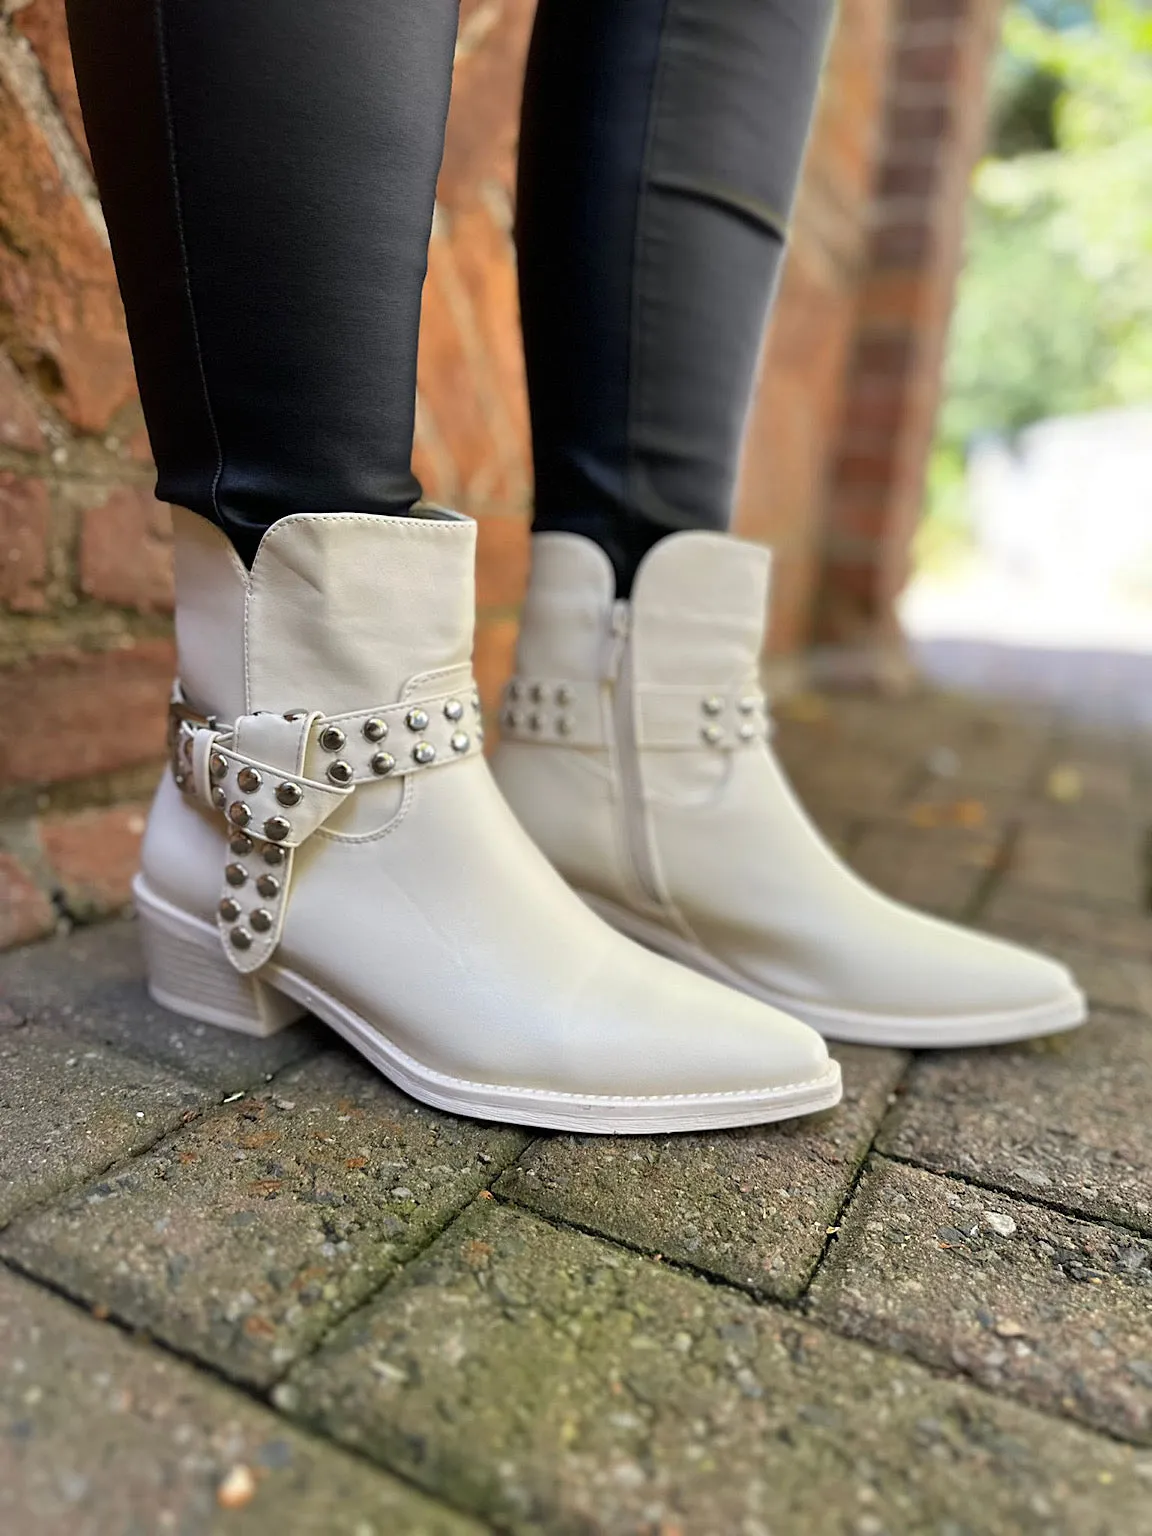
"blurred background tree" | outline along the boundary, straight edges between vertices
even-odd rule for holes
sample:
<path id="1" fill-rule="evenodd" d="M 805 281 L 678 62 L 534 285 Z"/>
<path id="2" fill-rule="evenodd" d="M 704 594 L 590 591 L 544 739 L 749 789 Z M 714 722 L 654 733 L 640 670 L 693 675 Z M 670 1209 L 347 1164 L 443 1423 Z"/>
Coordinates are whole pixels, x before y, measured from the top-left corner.
<path id="1" fill-rule="evenodd" d="M 1152 401 L 1152 7 L 1147 0 L 1014 0 L 1006 14 L 1002 49 L 994 80 L 990 144 L 973 182 L 966 266 L 960 281 L 920 553 L 929 564 L 954 553 L 966 537 L 963 460 L 972 441 L 989 434 L 1009 438 L 1033 422 L 1056 416 Z"/>

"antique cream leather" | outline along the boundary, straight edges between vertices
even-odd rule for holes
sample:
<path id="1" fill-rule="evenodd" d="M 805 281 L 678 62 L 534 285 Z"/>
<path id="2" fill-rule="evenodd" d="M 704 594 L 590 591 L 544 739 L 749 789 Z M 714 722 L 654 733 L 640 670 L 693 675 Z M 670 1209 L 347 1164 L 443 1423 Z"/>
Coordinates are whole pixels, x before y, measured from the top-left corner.
<path id="1" fill-rule="evenodd" d="M 496 788 L 482 754 L 480 719 L 471 674 L 475 524 L 449 513 L 388 517 L 320 514 L 289 516 L 266 533 L 250 574 L 209 522 L 176 510 L 178 685 L 172 713 L 172 771 L 160 786 L 147 828 L 136 892 L 154 996 L 182 1013 L 237 1029 L 267 1034 L 310 1009 L 411 1094 L 443 1109 L 520 1123 L 586 1131 L 660 1131 L 758 1123 L 830 1106 L 840 1097 L 839 1070 L 809 1027 L 649 952 L 616 933 L 570 891 L 523 831 Z"/>
<path id="2" fill-rule="evenodd" d="M 1072 1027 L 1084 1018 L 1084 1001 L 1067 970 L 1047 958 L 915 912 L 875 892 L 841 862 L 810 823 L 771 753 L 767 713 L 758 673 L 768 592 L 769 551 L 710 533 L 686 532 L 663 539 L 645 558 L 629 602 L 615 601 L 613 572 L 600 547 L 578 536 L 548 532 L 534 537 L 533 568 L 518 652 L 517 675 L 507 688 L 494 770 L 506 797 L 532 838 L 589 904 L 627 935 L 807 1021 L 830 1038 L 874 1044 L 941 1047 L 1011 1040 Z"/>

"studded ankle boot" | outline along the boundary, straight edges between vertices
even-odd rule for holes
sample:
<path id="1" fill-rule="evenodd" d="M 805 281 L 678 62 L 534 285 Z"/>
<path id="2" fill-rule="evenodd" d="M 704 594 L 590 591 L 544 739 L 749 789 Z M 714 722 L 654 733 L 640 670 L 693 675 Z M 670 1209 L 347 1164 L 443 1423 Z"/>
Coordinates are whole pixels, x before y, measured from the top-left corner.
<path id="1" fill-rule="evenodd" d="M 803 1019 L 831 1038 L 873 1044 L 940 1047 L 1013 1040 L 1072 1027 L 1084 1019 L 1084 1001 L 1066 970 L 1046 958 L 917 913 L 873 891 L 837 859 L 806 817 L 771 754 L 767 712 L 758 672 L 768 591 L 769 552 L 757 546 L 713 534 L 689 532 L 667 537 L 646 556 L 629 602 L 614 601 L 614 573 L 600 547 L 576 535 L 537 534 L 515 677 L 508 686 L 494 767 L 499 784 L 529 834 L 583 898 L 614 926 L 654 949 Z"/>
<path id="2" fill-rule="evenodd" d="M 437 1107 L 478 1117 L 579 1131 L 654 1132 L 773 1121 L 832 1105 L 840 1096 L 839 1072 L 818 1035 L 803 1024 L 661 959 L 619 936 L 575 897 L 529 840 L 499 794 L 484 761 L 479 703 L 471 672 L 475 524 L 449 513 L 392 517 L 317 514 L 287 517 L 265 534 L 250 574 L 207 520 L 176 510 L 177 630 L 180 676 L 171 711 L 171 765 L 152 808 L 135 890 L 153 996 L 182 1014 L 245 1032 L 267 1035 L 310 1010 L 408 1093 Z"/>

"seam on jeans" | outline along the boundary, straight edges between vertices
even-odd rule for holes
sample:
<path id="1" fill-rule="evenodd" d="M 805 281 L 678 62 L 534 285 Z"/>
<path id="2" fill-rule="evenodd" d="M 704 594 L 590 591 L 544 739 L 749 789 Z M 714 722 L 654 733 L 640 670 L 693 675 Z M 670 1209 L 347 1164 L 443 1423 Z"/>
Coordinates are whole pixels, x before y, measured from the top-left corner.
<path id="1" fill-rule="evenodd" d="M 665 173 L 651 180 L 651 188 L 673 195 L 697 200 L 719 208 L 769 234 L 781 244 L 786 244 L 788 237 L 788 221 L 771 205 L 764 201 L 735 192 L 719 184 L 696 180 L 690 177 Z"/>
<path id="2" fill-rule="evenodd" d="M 625 426 L 625 474 L 624 493 L 627 512 L 632 513 L 635 466 L 633 428 L 639 405 L 639 368 L 642 298 L 640 290 L 645 244 L 645 219 L 648 201 L 648 181 L 655 143 L 660 90 L 666 66 L 666 44 L 669 18 L 674 0 L 664 0 L 656 49 L 656 62 L 651 84 L 640 169 L 632 257 L 632 277 L 630 301 L 627 410 Z"/>
<path id="3" fill-rule="evenodd" d="M 216 452 L 217 462 L 210 489 L 211 508 L 218 526 L 222 526 L 218 501 L 218 492 L 223 470 L 223 453 L 220 435 L 210 395 L 196 311 L 186 238 L 178 169 L 176 135 L 171 102 L 171 86 L 165 30 L 164 0 L 154 0 L 154 10 L 162 105 L 164 117 L 175 219 L 185 295 L 188 307 L 193 346 L 204 403 Z"/>

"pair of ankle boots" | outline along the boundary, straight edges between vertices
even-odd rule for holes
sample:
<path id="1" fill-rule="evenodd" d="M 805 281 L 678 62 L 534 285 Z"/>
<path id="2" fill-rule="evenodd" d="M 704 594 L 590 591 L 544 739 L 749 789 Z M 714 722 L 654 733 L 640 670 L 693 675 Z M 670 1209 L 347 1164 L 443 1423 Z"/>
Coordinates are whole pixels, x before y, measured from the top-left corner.
<path id="1" fill-rule="evenodd" d="M 915 913 L 873 892 L 842 865 L 812 827 L 773 760 L 758 673 L 770 557 L 761 548 L 703 532 L 670 536 L 648 554 L 629 602 L 617 601 L 610 562 L 594 543 L 562 533 L 536 536 L 515 677 L 507 686 L 499 747 L 489 769 L 472 667 L 475 523 L 433 510 L 404 517 L 296 514 L 271 527 L 249 572 L 216 527 L 176 510 L 178 681 L 170 714 L 171 763 L 150 814 L 135 891 L 153 996 L 187 1017 L 264 1035 L 311 1011 L 414 1097 L 454 1113 L 578 1132 L 671 1132 L 769 1122 L 833 1106 L 842 1088 L 823 1038 L 931 1048 L 1007 1041 L 1075 1026 L 1085 1005 L 1068 972 L 1045 958 Z"/>

